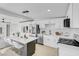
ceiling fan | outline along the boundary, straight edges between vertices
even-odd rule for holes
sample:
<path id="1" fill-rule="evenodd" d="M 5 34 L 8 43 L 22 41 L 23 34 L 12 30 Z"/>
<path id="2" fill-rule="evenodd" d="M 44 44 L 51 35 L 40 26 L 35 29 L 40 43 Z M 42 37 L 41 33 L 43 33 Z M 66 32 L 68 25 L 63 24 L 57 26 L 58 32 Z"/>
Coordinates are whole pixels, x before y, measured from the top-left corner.
<path id="1" fill-rule="evenodd" d="M 1 22 L 0 20 L 1 23 L 9 23 L 11 22 L 6 22 L 4 18 L 3 17 Z"/>

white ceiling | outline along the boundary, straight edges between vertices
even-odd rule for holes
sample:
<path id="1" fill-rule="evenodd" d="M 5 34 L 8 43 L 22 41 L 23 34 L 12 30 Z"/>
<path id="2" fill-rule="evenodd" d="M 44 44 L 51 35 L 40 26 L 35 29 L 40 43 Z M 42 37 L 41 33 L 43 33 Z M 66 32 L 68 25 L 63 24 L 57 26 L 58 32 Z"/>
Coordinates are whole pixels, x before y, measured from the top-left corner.
<path id="1" fill-rule="evenodd" d="M 0 3 L 0 14 L 4 14 L 4 15 L 12 16 L 12 17 L 19 17 L 19 18 L 23 18 L 23 19 L 19 19 L 19 20 L 17 20 L 17 23 L 18 21 L 23 21 L 24 18 L 25 20 L 29 20 L 29 19 L 49 19 L 53 17 L 61 17 L 61 16 L 65 16 L 67 12 L 68 6 L 70 5 L 66 3 Z M 5 19 L 8 19 L 9 21 L 13 22 L 13 21 L 16 22 L 16 19 L 15 18 L 13 20 L 10 19 L 10 20 L 8 18 L 10 18 L 11 17 L 5 18 Z M 26 13 L 24 14 L 22 13 L 22 11 L 29 10 L 30 12 L 29 13 Z M 0 18 L 1 18 L 1 17 Z M 1 19 L 0 19 L 1 20 Z M 6 21 L 7 21 L 7 20 Z"/>
<path id="2" fill-rule="evenodd" d="M 0 13 L 1 13 L 11 16 L 16 17 L 20 17 L 27 18 L 28 20 L 29 17 L 34 19 L 47 18 L 56 17 L 61 16 L 65 16 L 67 12 L 68 6 L 70 4 L 64 3 L 0 3 Z M 21 12 L 25 10 L 29 10 L 30 12 L 26 14 L 24 14 Z M 49 9 L 49 13 L 48 11 Z"/>

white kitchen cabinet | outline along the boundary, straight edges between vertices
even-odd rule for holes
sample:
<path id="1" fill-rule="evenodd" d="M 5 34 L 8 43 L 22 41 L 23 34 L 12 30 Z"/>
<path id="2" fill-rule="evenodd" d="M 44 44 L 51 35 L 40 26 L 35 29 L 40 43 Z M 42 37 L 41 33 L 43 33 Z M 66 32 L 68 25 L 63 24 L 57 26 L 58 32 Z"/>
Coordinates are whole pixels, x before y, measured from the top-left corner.
<path id="1" fill-rule="evenodd" d="M 59 48 L 59 56 L 79 56 L 79 47 L 69 45 L 63 44 L 58 44 Z"/>
<path id="2" fill-rule="evenodd" d="M 57 42 L 58 40 L 54 37 L 51 35 L 45 36 L 45 34 L 43 40 L 44 38 L 44 45 L 51 47 L 57 48 L 58 46 L 57 47 Z"/>

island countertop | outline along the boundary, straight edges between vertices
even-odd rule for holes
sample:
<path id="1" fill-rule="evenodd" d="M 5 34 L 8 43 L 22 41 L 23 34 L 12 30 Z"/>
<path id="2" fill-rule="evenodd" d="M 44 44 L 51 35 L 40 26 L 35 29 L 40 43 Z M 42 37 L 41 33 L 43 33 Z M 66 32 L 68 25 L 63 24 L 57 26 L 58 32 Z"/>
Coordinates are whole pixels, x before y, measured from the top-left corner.
<path id="1" fill-rule="evenodd" d="M 37 39 L 37 37 L 28 37 L 28 39 L 16 37 L 7 37 L 9 38 L 5 38 L 7 39 L 15 41 L 22 44 L 26 44 Z"/>

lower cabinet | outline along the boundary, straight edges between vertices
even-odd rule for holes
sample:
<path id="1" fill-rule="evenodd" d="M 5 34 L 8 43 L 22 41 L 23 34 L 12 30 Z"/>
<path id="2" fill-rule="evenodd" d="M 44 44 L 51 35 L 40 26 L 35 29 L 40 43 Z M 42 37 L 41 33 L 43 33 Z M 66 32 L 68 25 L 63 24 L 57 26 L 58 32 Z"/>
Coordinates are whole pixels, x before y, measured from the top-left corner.
<path id="1" fill-rule="evenodd" d="M 20 55 L 23 56 L 32 56 L 35 52 L 35 48 L 36 40 L 35 40 L 33 41 L 32 41 L 28 43 L 25 45 L 24 46 L 24 47 L 20 49 Z"/>
<path id="2" fill-rule="evenodd" d="M 69 45 L 63 44 L 59 44 L 59 56 L 79 56 L 79 47 Z"/>
<path id="3" fill-rule="evenodd" d="M 55 48 L 58 48 L 57 43 L 57 39 L 55 37 L 51 36 L 44 36 L 44 45 Z"/>
<path id="4" fill-rule="evenodd" d="M 37 44 L 39 44 L 43 45 L 43 35 L 38 35 L 39 38 L 37 40 Z"/>
<path id="5" fill-rule="evenodd" d="M 35 52 L 35 41 L 31 41 L 33 42 L 29 42 L 27 45 L 27 56 L 30 56 L 34 54 Z"/>

